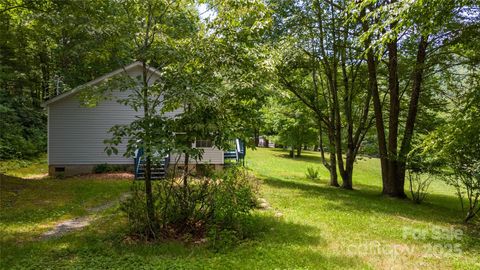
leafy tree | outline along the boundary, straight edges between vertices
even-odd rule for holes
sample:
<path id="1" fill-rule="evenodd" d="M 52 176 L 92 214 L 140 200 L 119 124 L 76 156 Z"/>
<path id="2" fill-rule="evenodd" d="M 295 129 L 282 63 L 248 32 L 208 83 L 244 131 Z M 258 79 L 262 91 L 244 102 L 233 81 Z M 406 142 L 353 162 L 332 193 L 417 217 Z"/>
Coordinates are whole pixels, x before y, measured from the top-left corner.
<path id="1" fill-rule="evenodd" d="M 120 64 L 131 61 L 125 53 L 131 51 L 132 47 L 125 32 L 122 32 L 123 28 L 114 28 L 123 17 L 121 6 L 107 1 L 38 1 L 6 0 L 0 2 L 0 90 L 2 94 L 2 106 L 14 109 L 17 113 L 7 112 L 9 129 L 2 129 L 2 136 L 14 138 L 1 143 L 3 148 L 15 148 L 15 156 L 25 158 L 45 151 L 46 139 L 46 122 L 45 111 L 39 106 L 44 100 L 95 78 L 115 68 Z M 20 136 L 17 131 L 21 129 L 28 130 L 37 135 Z M 24 143 L 14 143 L 21 138 L 25 139 Z M 1 158 L 9 158 L 14 157 L 9 153 Z M 13 116 L 20 113 L 21 117 Z"/>
<path id="2" fill-rule="evenodd" d="M 452 48 L 461 40 L 463 35 L 471 35 L 471 28 L 477 23 L 463 19 L 463 12 L 474 4 L 470 1 L 393 1 L 369 1 L 351 2 L 350 12 L 354 18 L 361 20 L 364 33 L 360 38 L 367 50 L 367 55 L 369 86 L 373 100 L 379 151 L 381 161 L 383 188 L 383 193 L 390 196 L 405 198 L 404 186 L 407 155 L 412 147 L 412 143 L 420 105 L 421 95 L 425 90 L 425 76 L 439 64 L 435 55 L 452 54 L 448 48 Z M 379 85 L 379 76 L 378 69 L 383 59 L 386 63 L 386 85 L 387 91 L 383 97 Z M 403 69 L 401 63 L 409 62 L 408 58 L 413 60 L 409 69 Z M 402 100 L 406 105 L 406 115 L 402 115 Z M 382 99 L 388 98 L 388 106 L 384 105 Z M 405 89 L 410 88 L 410 92 L 402 91 L 401 87 Z M 386 121 L 388 116 L 388 126 Z"/>
<path id="3" fill-rule="evenodd" d="M 159 217 L 155 215 L 154 196 L 151 180 L 151 168 L 153 163 L 167 154 L 171 154 L 183 160 L 184 167 L 182 180 L 183 200 L 177 200 L 182 203 L 180 220 L 187 222 L 195 212 L 197 200 L 191 200 L 191 186 L 188 181 L 190 174 L 188 165 L 191 159 L 198 161 L 202 159 L 202 150 L 191 146 L 198 139 L 211 139 L 215 146 L 222 149 L 226 146 L 229 138 L 235 138 L 237 134 L 242 134 L 237 123 L 248 125 L 255 120 L 247 117 L 254 114 L 255 107 L 250 101 L 249 93 L 260 88 L 245 82 L 247 76 L 252 75 L 252 67 L 234 58 L 240 55 L 244 57 L 241 61 L 252 61 L 250 51 L 243 54 L 227 55 L 222 59 L 219 53 L 233 50 L 230 46 L 238 46 L 238 41 L 230 45 L 222 27 L 221 33 L 216 33 L 214 28 L 209 29 L 201 24 L 193 2 L 171 2 L 159 0 L 121 3 L 126 11 L 124 24 L 118 27 L 126 27 L 133 39 L 135 46 L 133 57 L 142 63 L 143 74 L 136 79 L 125 76 L 107 81 L 99 86 L 89 87 L 89 91 L 84 91 L 84 100 L 95 105 L 96 99 L 108 97 L 107 92 L 115 90 L 130 91 L 129 97 L 118 101 L 141 112 L 141 116 L 128 125 L 118 125 L 111 128 L 112 138 L 107 140 L 107 153 L 117 153 L 117 145 L 127 140 L 127 150 L 125 156 L 132 157 L 137 149 L 143 149 L 146 162 L 145 169 L 145 195 L 148 226 L 146 233 L 147 237 L 154 237 L 162 224 L 158 224 Z M 164 117 L 166 112 L 178 112 L 173 118 Z M 150 66 L 158 68 L 156 73 Z M 235 68 L 241 69 L 236 75 Z M 223 18 L 219 12 L 218 18 Z"/>
<path id="4" fill-rule="evenodd" d="M 278 48 L 276 74 L 279 85 L 291 92 L 313 112 L 320 130 L 324 127 L 328 136 L 330 152 L 330 164 L 326 163 L 323 157 L 323 163 L 329 169 L 331 178 L 331 185 L 338 186 L 337 175 L 337 167 L 343 181 L 342 187 L 349 189 L 353 188 L 352 180 L 354 163 L 364 137 L 371 123 L 369 114 L 371 95 L 367 89 L 367 85 L 360 79 L 366 72 L 361 54 L 361 49 L 353 43 L 355 37 L 359 35 L 358 28 L 358 23 L 346 21 L 346 3 L 342 1 L 314 1 L 310 3 L 299 1 L 281 1 L 271 4 L 277 15 L 274 31 L 271 35 Z"/>
<path id="5" fill-rule="evenodd" d="M 290 147 L 290 157 L 294 158 L 296 150 L 296 157 L 301 156 L 302 147 L 306 145 L 314 145 L 318 143 L 318 133 L 315 122 L 312 119 L 311 112 L 306 108 L 304 104 L 300 103 L 295 99 L 286 95 L 281 98 L 271 98 L 267 107 L 262 111 L 264 112 L 266 125 L 276 134 L 277 139 L 276 143 Z"/>
<path id="6" fill-rule="evenodd" d="M 141 112 L 141 116 L 129 124 L 125 125 L 117 125 L 111 128 L 112 138 L 107 140 L 108 145 L 106 149 L 108 154 L 117 153 L 116 146 L 127 138 L 127 150 L 123 155 L 129 157 L 134 157 L 136 149 L 143 149 L 145 161 L 145 189 L 146 209 L 148 220 L 146 236 L 154 238 L 159 225 L 155 216 L 153 195 L 151 179 L 151 170 L 154 162 L 170 153 L 174 147 L 175 133 L 179 131 L 175 129 L 175 119 L 168 119 L 163 113 L 179 105 L 173 93 L 177 91 L 186 91 L 185 76 L 179 72 L 184 71 L 181 67 L 187 63 L 189 59 L 185 54 L 185 46 L 194 39 L 197 28 L 198 17 L 192 12 L 193 4 L 186 2 L 173 2 L 158 0 L 160 1 L 143 1 L 137 2 L 129 1 L 122 3 L 125 17 L 124 23 L 130 26 L 127 30 L 130 34 L 135 45 L 133 57 L 142 63 L 142 75 L 136 79 L 125 76 L 104 82 L 101 86 L 87 88 L 82 98 L 92 105 L 97 97 L 103 98 L 108 96 L 107 91 L 129 91 L 129 97 L 118 101 Z M 149 66 L 150 64 L 158 67 L 158 71 L 153 71 Z"/>
<path id="7" fill-rule="evenodd" d="M 3 130 L 0 134 L 0 160 L 13 159 L 13 158 L 26 159 L 35 157 L 46 151 L 46 132 L 45 115 L 36 111 L 30 104 L 29 100 L 23 96 L 14 96 L 4 92 L 0 92 L 0 122 L 0 130 Z"/>
<path id="8" fill-rule="evenodd" d="M 464 221 L 467 222 L 478 216 L 480 212 L 480 108 L 480 86 L 478 76 L 474 76 L 471 84 L 472 88 L 464 95 L 457 99 L 457 106 L 452 115 L 453 116 L 447 123 L 431 134 L 424 142 L 427 153 L 437 158 L 440 165 L 446 166 L 446 170 L 441 171 L 447 183 L 453 186 L 456 190 L 462 206 L 466 213 Z"/>
<path id="9" fill-rule="evenodd" d="M 205 23 L 207 33 L 206 40 L 210 45 L 208 62 L 214 70 L 214 74 L 222 77 L 222 107 L 224 111 L 223 121 L 230 126 L 223 132 L 228 133 L 230 138 L 236 137 L 241 138 L 251 146 L 257 146 L 259 131 L 262 126 L 262 116 L 261 109 L 265 104 L 271 90 L 271 67 L 270 48 L 266 42 L 264 37 L 271 27 L 271 11 L 262 0 L 212 0 L 206 2 L 207 9 L 213 14 Z M 254 141 L 249 140 L 253 135 Z"/>

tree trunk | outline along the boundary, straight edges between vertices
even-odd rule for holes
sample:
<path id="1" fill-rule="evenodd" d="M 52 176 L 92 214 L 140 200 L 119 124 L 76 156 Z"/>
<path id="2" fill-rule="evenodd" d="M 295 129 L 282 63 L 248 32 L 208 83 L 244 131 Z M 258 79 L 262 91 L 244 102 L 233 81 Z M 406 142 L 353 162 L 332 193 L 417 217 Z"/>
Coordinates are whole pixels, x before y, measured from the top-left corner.
<path id="1" fill-rule="evenodd" d="M 151 155 L 152 151 L 151 146 L 149 139 L 149 132 L 148 127 L 145 131 L 147 141 L 144 141 L 144 145 L 145 149 L 144 154 L 146 157 L 145 180 L 146 205 L 147 209 L 147 215 L 152 236 L 154 237 L 156 224 L 155 217 L 153 198 L 151 178 Z M 144 117 L 148 120 L 150 116 L 149 107 L 148 90 L 147 67 L 145 61 L 143 61 L 143 72 L 142 76 L 143 82 L 143 97 Z"/>
<path id="2" fill-rule="evenodd" d="M 388 84 L 390 100 L 389 121 L 388 146 L 388 159 L 389 163 L 388 168 L 388 176 L 387 185 L 384 187 L 383 194 L 393 197 L 405 198 L 406 196 L 404 189 L 404 182 L 400 181 L 397 174 L 398 170 L 398 131 L 400 108 L 399 90 L 398 71 L 398 52 L 397 39 L 387 44 L 389 62 L 388 60 L 388 73 L 389 79 Z"/>
<path id="3" fill-rule="evenodd" d="M 336 165 L 336 156 L 334 151 L 331 151 L 330 154 L 330 186 L 339 187 L 337 174 Z"/>
<path id="4" fill-rule="evenodd" d="M 189 154 L 188 152 L 184 152 L 184 163 L 183 180 L 183 193 L 185 200 L 186 201 L 188 194 L 188 182 L 189 166 L 188 168 L 189 162 Z"/>
<path id="5" fill-rule="evenodd" d="M 256 127 L 254 130 L 254 144 L 257 148 L 259 145 L 259 131 Z"/>
<path id="6" fill-rule="evenodd" d="M 335 152 L 335 141 L 333 132 L 329 131 L 329 138 L 330 166 L 329 165 L 330 172 L 330 185 L 332 186 L 339 187 L 337 173 L 336 155 Z"/>
<path id="7" fill-rule="evenodd" d="M 380 159 L 381 167 L 382 182 L 383 186 L 383 192 L 385 192 L 385 188 L 388 184 L 387 185 L 388 177 L 388 169 L 387 148 L 385 130 L 383 118 L 382 106 L 378 87 L 377 72 L 375 57 L 374 53 L 370 47 L 371 43 L 371 39 L 370 37 L 365 40 L 365 47 L 367 50 L 367 60 L 368 76 L 369 86 L 372 96 L 373 103 L 374 107 L 375 121 Z M 368 26 L 366 22 L 362 21 L 362 27 L 365 33 L 369 31 Z M 362 13 L 361 17 L 364 17 L 366 11 L 362 9 Z"/>
<path id="8" fill-rule="evenodd" d="M 294 158 L 294 148 L 293 145 L 290 149 L 289 153 L 289 157 L 292 158 Z"/>
<path id="9" fill-rule="evenodd" d="M 147 154 L 146 158 L 145 177 L 145 186 L 146 198 L 147 214 L 149 222 L 149 224 L 152 234 L 154 234 L 154 229 L 156 221 L 155 220 L 155 215 L 153 197 L 152 189 L 151 176 L 151 169 L 152 165 L 151 161 L 150 154 Z"/>
<path id="10" fill-rule="evenodd" d="M 318 120 L 319 128 L 319 143 L 318 147 L 320 151 L 322 164 L 330 171 L 331 170 L 329 166 L 330 166 L 327 162 L 325 156 L 324 148 L 323 143 L 323 131 L 322 124 L 321 120 Z"/>
<path id="11" fill-rule="evenodd" d="M 184 202 L 187 203 L 188 201 L 188 190 L 189 164 L 189 160 L 190 156 L 188 151 L 183 151 L 184 155 L 184 164 L 182 180 L 183 182 L 183 190 Z M 194 139 L 190 140 L 190 133 L 188 130 L 185 132 L 186 142 L 186 147 L 187 149 L 191 149 L 194 142 Z M 191 104 L 189 103 L 184 105 L 184 110 L 187 114 L 191 112 Z M 187 206 L 185 206 L 184 209 L 187 209 Z"/>
<path id="12" fill-rule="evenodd" d="M 419 100 L 421 92 L 421 87 L 423 79 L 424 66 L 426 59 L 426 52 L 428 44 L 428 36 L 422 36 L 418 45 L 416 63 L 414 69 L 412 73 L 413 81 L 412 90 L 408 113 L 403 137 L 402 143 L 399 154 L 398 165 L 398 173 L 399 185 L 404 184 L 405 180 L 406 160 L 408 152 L 411 150 L 411 141 L 413 136 L 414 128 L 415 123 L 418 109 Z"/>
<path id="13" fill-rule="evenodd" d="M 345 177 L 343 180 L 342 188 L 352 190 L 353 188 L 353 162 L 346 161 L 345 176 Z"/>
<path id="14" fill-rule="evenodd" d="M 302 149 L 302 145 L 298 145 L 296 151 L 296 157 L 300 157 L 301 155 Z"/>
<path id="15" fill-rule="evenodd" d="M 332 99 L 332 108 L 334 116 L 332 119 L 332 125 L 334 125 L 333 132 L 334 130 L 335 145 L 337 164 L 342 180 L 342 187 L 345 182 L 347 177 L 345 170 L 343 158 L 342 131 L 341 116 L 340 110 L 340 106 L 338 94 L 339 90 L 337 79 L 338 66 L 339 62 L 338 55 L 338 49 L 343 50 L 337 46 L 337 41 L 336 30 L 333 30 L 332 33 L 333 44 L 332 48 L 333 52 L 332 68 L 327 70 L 331 75 L 326 77 L 330 79 L 330 88 Z M 336 29 L 336 22 L 335 17 L 333 13 L 334 7 L 331 3 L 331 25 L 332 29 Z"/>
<path id="16" fill-rule="evenodd" d="M 49 61 L 48 52 L 44 51 L 43 51 L 39 53 L 39 59 L 41 68 L 42 78 L 41 84 L 42 90 L 40 98 L 41 100 L 42 101 L 50 97 L 51 93 L 50 92 L 50 86 L 49 82 L 50 78 Z"/>
<path id="17" fill-rule="evenodd" d="M 341 66 L 344 88 L 344 111 L 346 120 L 347 130 L 347 147 L 345 164 L 345 168 L 342 173 L 342 181 L 343 179 L 342 187 L 346 189 L 353 189 L 353 183 L 352 179 L 353 169 L 353 162 L 355 159 L 354 155 L 355 151 L 356 143 L 354 143 L 354 133 L 353 135 L 354 123 L 352 110 L 353 88 L 354 85 L 353 80 L 355 79 L 354 74 L 351 74 L 352 84 L 352 89 L 350 88 L 349 75 L 347 69 L 347 62 L 346 58 L 347 48 L 341 48 Z M 343 42 L 347 44 L 348 35 L 347 31 L 344 31 L 343 36 Z M 358 130 L 362 129 L 362 123 L 359 123 Z M 338 115 L 341 108 L 338 108 Z M 367 103 L 370 101 L 367 99 Z M 366 105 L 368 108 L 368 104 Z"/>

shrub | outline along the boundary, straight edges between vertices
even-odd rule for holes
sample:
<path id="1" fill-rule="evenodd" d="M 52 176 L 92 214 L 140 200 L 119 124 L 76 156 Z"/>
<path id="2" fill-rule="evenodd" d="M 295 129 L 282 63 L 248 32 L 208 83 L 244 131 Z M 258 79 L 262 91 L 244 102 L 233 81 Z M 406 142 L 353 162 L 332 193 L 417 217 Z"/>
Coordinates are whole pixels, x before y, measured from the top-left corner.
<path id="1" fill-rule="evenodd" d="M 127 170 L 126 166 L 122 165 L 114 165 L 103 163 L 105 164 L 99 164 L 94 167 L 94 173 L 103 173 L 116 172 L 120 172 L 127 171 Z"/>
<path id="2" fill-rule="evenodd" d="M 433 179 L 430 175 L 422 175 L 421 173 L 411 170 L 407 170 L 407 176 L 409 180 L 409 184 L 410 190 L 412 197 L 412 199 L 415 203 L 419 204 L 424 201 L 428 193 L 427 192 Z"/>
<path id="3" fill-rule="evenodd" d="M 455 188 L 465 214 L 464 222 L 468 222 L 480 216 L 480 127 L 480 95 L 480 91 L 472 90 L 474 91 L 468 92 L 459 99 L 458 105 L 452 113 L 452 117 L 442 126 L 437 130 L 428 136 L 424 141 L 425 148 L 429 149 L 444 167 L 444 171 L 442 173 L 446 182 Z"/>
<path id="4" fill-rule="evenodd" d="M 227 229 L 239 232 L 241 233 L 242 227 L 241 227 L 243 219 L 249 215 L 250 210 L 256 206 L 256 204 L 254 180 L 252 176 L 248 174 L 246 170 L 233 167 L 225 172 L 216 182 L 213 186 L 212 201 L 212 210 L 211 208 L 212 218 L 210 224 L 213 229 Z"/>
<path id="5" fill-rule="evenodd" d="M 196 167 L 196 175 L 206 177 L 213 177 L 215 174 L 215 166 L 210 164 L 197 164 Z"/>
<path id="6" fill-rule="evenodd" d="M 479 216 L 480 210 L 480 161 L 473 161 L 470 166 L 466 165 L 458 168 L 454 168 L 453 173 L 444 177 L 446 183 L 454 187 L 457 195 L 460 201 L 462 210 L 465 214 L 464 222 L 468 222 L 473 219 Z M 464 202 L 468 202 L 465 204 Z"/>
<path id="7" fill-rule="evenodd" d="M 415 203 L 419 204 L 424 201 L 428 193 L 428 190 L 433 179 L 432 174 L 438 173 L 437 169 L 440 165 L 433 156 L 431 152 L 425 150 L 422 145 L 418 145 L 409 152 L 406 159 L 406 177 L 409 182 L 409 187 L 412 199 Z"/>
<path id="8" fill-rule="evenodd" d="M 307 169 L 306 178 L 312 180 L 317 180 L 319 177 L 319 170 L 312 167 L 308 167 Z"/>
<path id="9" fill-rule="evenodd" d="M 254 208 L 256 191 L 255 180 L 248 172 L 243 169 L 233 167 L 212 177 L 194 178 L 188 178 L 186 185 L 181 178 L 176 177 L 154 182 L 153 195 L 154 193 L 155 224 L 148 224 L 148 219 L 146 211 L 145 195 L 143 182 L 135 182 L 132 187 L 132 196 L 122 203 L 121 210 L 127 214 L 131 233 L 143 239 L 156 238 L 178 238 L 188 241 L 209 238 L 214 246 L 225 246 L 227 242 L 234 242 L 247 236 L 249 232 L 245 225 L 250 217 L 250 210 Z"/>
<path id="10" fill-rule="evenodd" d="M 149 231 L 149 227 L 147 214 L 145 210 L 146 208 L 145 192 L 142 183 L 136 181 L 132 183 L 131 189 L 130 196 L 121 203 L 120 207 L 121 211 L 127 215 L 128 221 L 129 226 L 132 233 L 141 237 L 147 232 Z"/>

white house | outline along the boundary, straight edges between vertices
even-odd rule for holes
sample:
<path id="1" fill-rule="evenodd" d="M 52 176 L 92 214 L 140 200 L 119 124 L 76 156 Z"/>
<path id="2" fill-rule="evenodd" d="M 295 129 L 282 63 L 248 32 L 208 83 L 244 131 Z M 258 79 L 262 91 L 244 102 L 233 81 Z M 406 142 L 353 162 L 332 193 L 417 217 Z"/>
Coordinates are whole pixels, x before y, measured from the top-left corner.
<path id="1" fill-rule="evenodd" d="M 109 73 L 74 89 L 44 102 L 43 106 L 47 108 L 48 114 L 48 162 L 50 175 L 61 173 L 65 175 L 72 175 L 91 172 L 97 164 L 134 165 L 134 159 L 122 157 L 126 146 L 125 144 L 118 146 L 119 154 L 108 156 L 105 152 L 104 139 L 112 137 L 107 131 L 116 124 L 127 124 L 134 120 L 136 116 L 141 116 L 142 112 L 136 112 L 128 106 L 121 104 L 114 100 L 101 101 L 96 107 L 90 108 L 81 105 L 78 94 L 86 85 L 90 86 L 99 84 L 104 80 L 123 73 L 135 77 L 142 75 L 142 62 L 136 62 Z M 199 161 L 192 160 L 192 164 L 205 163 L 220 166 L 224 164 L 225 158 L 224 151 L 211 146 L 208 142 L 203 141 L 195 143 L 204 149 L 203 159 Z M 159 78 L 158 71 L 148 66 L 148 71 L 152 81 Z M 114 91 L 113 95 L 119 97 L 128 95 L 128 91 Z M 170 112 L 171 117 L 179 112 Z"/>

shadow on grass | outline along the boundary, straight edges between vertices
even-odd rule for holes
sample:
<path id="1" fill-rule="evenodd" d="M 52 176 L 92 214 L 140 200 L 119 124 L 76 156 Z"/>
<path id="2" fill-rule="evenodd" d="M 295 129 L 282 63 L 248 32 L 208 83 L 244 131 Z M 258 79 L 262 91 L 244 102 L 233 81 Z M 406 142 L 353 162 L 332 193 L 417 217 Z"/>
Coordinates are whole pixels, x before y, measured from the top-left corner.
<path id="1" fill-rule="evenodd" d="M 2 175 L 0 173 L 0 220 L 2 225 L 7 226 L 15 226 L 23 224 L 41 224 L 59 219 L 66 215 L 76 216 L 87 214 L 88 208 L 97 206 L 109 201 L 116 200 L 123 192 L 128 191 L 129 182 L 123 181 L 118 181 L 115 185 L 111 185 L 111 182 L 101 180 L 95 181 L 86 181 L 82 179 L 73 178 L 69 179 L 46 179 L 34 180 Z"/>
<path id="2" fill-rule="evenodd" d="M 313 152 L 309 151 L 305 153 L 299 157 L 293 157 L 295 158 L 290 157 L 288 151 L 284 149 L 280 149 L 276 148 L 275 149 L 271 149 L 272 152 L 275 152 L 275 156 L 278 157 L 288 159 L 288 160 L 302 162 L 313 163 L 317 165 L 321 164 L 321 157 L 319 156 L 314 155 L 316 154 L 320 155 L 319 154 L 319 152 Z M 327 158 L 326 156 L 327 161 L 329 160 L 328 156 Z"/>
<path id="3" fill-rule="evenodd" d="M 445 222 L 455 224 L 459 223 L 461 217 L 456 209 L 448 208 L 443 205 L 446 202 L 454 205 L 459 203 L 453 197 L 443 195 L 431 194 L 428 202 L 419 205 L 414 203 L 409 200 L 401 200 L 385 197 L 380 194 L 377 187 L 366 185 L 357 185 L 358 190 L 347 190 L 326 186 L 322 184 L 283 180 L 279 178 L 270 177 L 263 179 L 264 183 L 275 188 L 301 190 L 303 196 L 310 197 L 316 197 L 320 196 L 329 201 L 336 202 L 330 206 L 340 211 L 355 212 L 379 212 L 394 216 L 400 215 L 407 218 L 426 221 Z M 431 203 L 439 200 L 443 201 L 442 206 Z"/>
<path id="4" fill-rule="evenodd" d="M 213 252 L 205 246 L 186 246 L 179 242 L 160 243 L 149 245 L 140 244 L 138 245 L 116 246 L 114 250 L 128 256 L 141 256 L 150 257 L 161 256 L 164 263 L 169 267 L 179 266 L 178 261 L 187 258 L 182 264 L 188 264 L 187 269 L 194 265 L 203 268 L 245 269 L 289 268 L 300 267 L 317 268 L 321 265 L 329 266 L 327 268 L 351 268 L 363 264 L 352 257 L 325 255 L 320 251 L 315 252 L 314 249 L 326 250 L 327 243 L 321 236 L 317 228 L 308 225 L 298 224 L 272 217 L 270 213 L 256 211 L 251 218 L 249 226 L 253 233 L 248 239 L 244 240 L 238 245 L 221 251 L 217 253 Z"/>
<path id="5" fill-rule="evenodd" d="M 269 149 L 274 153 L 275 157 L 282 158 L 291 161 L 296 162 L 300 162 L 311 163 L 315 165 L 319 165 L 323 166 L 322 164 L 322 160 L 319 152 L 309 151 L 311 150 L 304 151 L 300 157 L 296 157 L 296 156 L 293 158 L 289 156 L 289 152 L 287 151 L 288 150 L 275 148 L 276 149 Z M 357 156 L 356 163 L 360 161 L 366 161 L 374 158 L 376 157 L 364 156 Z M 328 164 L 329 160 L 329 153 L 325 151 L 325 158 Z"/>
<path id="6" fill-rule="evenodd" d="M 252 269 L 297 268 L 325 269 L 342 268 L 346 269 L 368 267 L 363 262 L 355 258 L 322 253 L 327 243 L 321 236 L 317 228 L 306 225 L 292 223 L 271 216 L 266 213 L 255 212 L 252 218 L 250 226 L 254 226 L 256 230 L 251 238 L 243 241 L 238 245 L 220 252 L 214 252 L 205 245 L 189 245 L 174 241 L 127 244 L 123 243 L 125 232 L 125 223 L 114 221 L 118 216 L 113 220 L 105 218 L 88 229 L 83 231 L 64 236 L 60 238 L 19 246 L 12 243 L 8 245 L 8 252 L 2 255 L 2 263 L 4 267 L 25 266 L 26 259 L 30 268 L 39 268 L 47 266 L 55 269 L 60 267 L 89 269 L 106 268 L 120 269 L 125 268 L 134 268 L 163 269 L 167 268 L 196 269 Z"/>
<path id="7" fill-rule="evenodd" d="M 455 197 L 444 195 L 430 194 L 427 202 L 420 204 L 415 204 L 408 199 L 402 200 L 386 197 L 378 193 L 378 187 L 374 187 L 365 185 L 357 185 L 358 190 L 345 190 L 316 183 L 298 182 L 269 177 L 263 180 L 266 185 L 277 188 L 283 189 L 298 190 L 302 192 L 301 196 L 307 198 L 316 198 L 320 197 L 327 202 L 328 208 L 344 213 L 354 214 L 357 213 L 368 215 L 375 212 L 404 220 L 408 224 L 417 221 L 429 222 L 454 226 L 461 228 L 463 233 L 467 236 L 462 243 L 464 250 L 472 250 L 475 252 L 480 252 L 480 228 L 478 223 L 466 225 L 461 222 L 463 217 L 459 208 L 452 208 L 452 206 L 457 206 L 459 203 Z"/>

